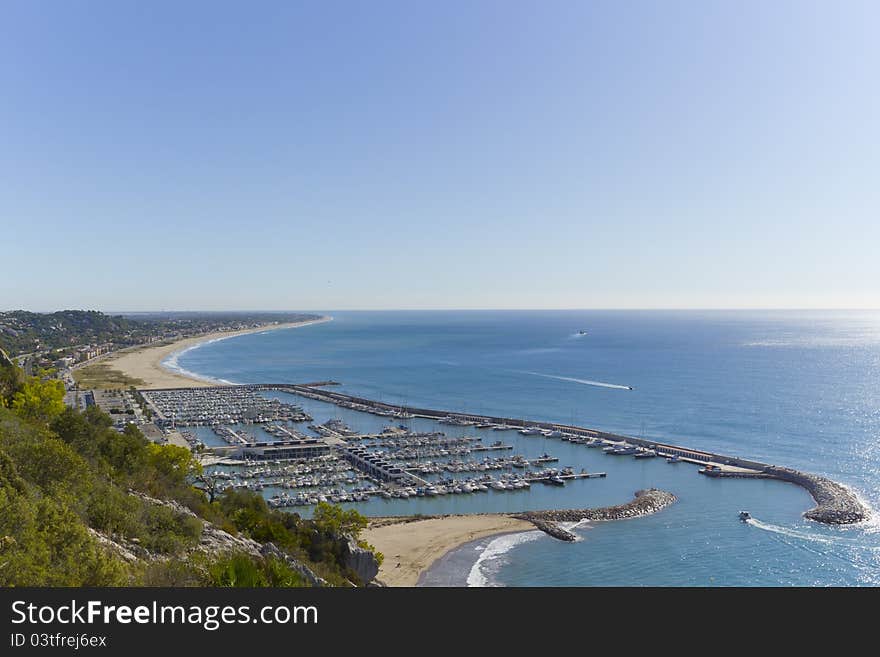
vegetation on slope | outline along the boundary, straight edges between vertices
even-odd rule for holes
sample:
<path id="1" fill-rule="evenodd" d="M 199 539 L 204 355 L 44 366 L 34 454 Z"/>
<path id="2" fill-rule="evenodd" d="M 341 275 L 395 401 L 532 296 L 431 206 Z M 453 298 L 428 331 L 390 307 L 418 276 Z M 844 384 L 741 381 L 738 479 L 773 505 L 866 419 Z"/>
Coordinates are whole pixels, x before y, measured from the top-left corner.
<path id="1" fill-rule="evenodd" d="M 216 495 L 213 501 L 193 485 L 201 469 L 188 450 L 177 446 L 151 444 L 133 424 L 120 433 L 113 429 L 110 417 L 93 407 L 81 412 L 62 406 L 63 389 L 56 382 L 24 377 L 7 358 L 0 359 L 0 585 L 61 586 L 165 585 L 170 586 L 307 586 L 310 572 L 334 585 L 364 584 L 345 565 L 350 536 L 355 540 L 366 521 L 358 513 L 324 505 L 311 520 L 269 508 L 259 494 L 229 489 Z M 227 537 L 230 548 L 219 549 L 205 537 Z M 272 550 L 238 549 L 236 545 L 268 547 Z"/>

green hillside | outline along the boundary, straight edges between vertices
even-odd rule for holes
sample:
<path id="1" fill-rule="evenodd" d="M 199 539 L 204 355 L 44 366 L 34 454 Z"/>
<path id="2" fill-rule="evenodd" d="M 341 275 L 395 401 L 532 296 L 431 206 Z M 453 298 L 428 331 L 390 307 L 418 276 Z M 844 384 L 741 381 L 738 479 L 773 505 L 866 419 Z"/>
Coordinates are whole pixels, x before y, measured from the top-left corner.
<path id="1" fill-rule="evenodd" d="M 366 521 L 361 515 L 328 505 L 320 506 L 312 520 L 268 508 L 261 495 L 229 489 L 209 496 L 195 486 L 201 469 L 188 450 L 176 446 L 152 444 L 132 425 L 121 434 L 112 428 L 110 417 L 93 407 L 82 413 L 62 406 L 63 389 L 58 382 L 25 377 L 0 351 L 0 586 L 113 586 L 117 585 L 206 586 L 267 586 L 364 585 L 376 574 L 354 569 L 370 552 L 357 538 Z"/>

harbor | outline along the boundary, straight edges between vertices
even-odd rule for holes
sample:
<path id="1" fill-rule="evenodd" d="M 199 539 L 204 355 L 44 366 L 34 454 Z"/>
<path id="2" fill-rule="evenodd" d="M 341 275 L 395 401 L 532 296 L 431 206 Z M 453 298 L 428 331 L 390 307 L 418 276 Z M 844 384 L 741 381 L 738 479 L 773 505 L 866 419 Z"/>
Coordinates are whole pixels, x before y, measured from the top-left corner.
<path id="1" fill-rule="evenodd" d="M 606 478 L 607 472 L 579 470 L 559 463 L 560 457 L 544 451 L 531 455 L 516 452 L 515 443 L 497 437 L 502 434 L 474 435 L 486 429 L 445 422 L 434 425 L 439 430 L 421 431 L 406 425 L 412 418 L 394 418 L 397 424 L 387 424 L 377 431 L 361 431 L 336 417 L 317 423 L 300 406 L 275 399 L 268 401 L 257 397 L 268 392 L 252 388 L 231 392 L 218 386 L 215 398 L 211 388 L 178 391 L 152 390 L 142 393 L 151 407 L 163 410 L 158 422 L 166 433 L 180 435 L 206 465 L 201 485 L 211 490 L 244 489 L 261 492 L 272 508 L 312 507 L 321 502 L 358 505 L 422 499 L 426 501 L 483 494 L 489 497 L 513 493 L 515 498 L 530 497 L 539 501 L 519 503 L 524 508 L 535 506 L 544 496 L 530 493 L 534 486 L 547 490 L 544 495 L 577 481 Z M 445 432 L 471 430 L 470 434 L 452 435 Z"/>
<path id="2" fill-rule="evenodd" d="M 248 473 L 268 462 L 305 461 L 315 470 L 308 479 L 296 479 L 304 473 L 232 477 L 230 484 L 265 491 L 270 504 L 277 507 L 307 507 L 323 501 L 357 504 L 374 500 L 403 500 L 531 491 L 535 483 L 543 487 L 561 487 L 572 481 L 606 478 L 605 468 L 577 471 L 573 466 L 549 467 L 560 459 L 547 451 L 531 457 L 515 453 L 513 443 L 489 438 L 496 431 L 516 436 L 520 445 L 541 439 L 595 451 L 606 457 L 626 457 L 639 461 L 658 461 L 671 466 L 681 463 L 697 465 L 699 474 L 714 477 L 775 479 L 801 485 L 818 503 L 805 517 L 829 524 L 848 524 L 866 518 L 867 511 L 849 490 L 827 479 L 751 460 L 572 425 L 393 405 L 337 392 L 324 387 L 335 382 L 316 384 L 258 384 L 191 389 L 141 390 L 150 405 L 162 414 L 157 423 L 165 429 L 182 427 L 209 429 L 227 444 L 208 446 L 191 432 L 189 441 L 218 458 L 213 467 L 232 468 Z M 361 432 L 338 417 L 299 428 L 293 425 L 314 420 L 301 406 L 271 397 L 272 393 L 291 395 L 390 421 L 381 430 Z M 410 425 L 419 420 L 432 422 L 433 431 L 416 431 Z M 347 464 L 346 477 L 334 477 L 342 463 Z M 314 490 L 292 494 L 287 491 L 306 487 Z M 535 506 L 524 502 L 523 509 Z"/>

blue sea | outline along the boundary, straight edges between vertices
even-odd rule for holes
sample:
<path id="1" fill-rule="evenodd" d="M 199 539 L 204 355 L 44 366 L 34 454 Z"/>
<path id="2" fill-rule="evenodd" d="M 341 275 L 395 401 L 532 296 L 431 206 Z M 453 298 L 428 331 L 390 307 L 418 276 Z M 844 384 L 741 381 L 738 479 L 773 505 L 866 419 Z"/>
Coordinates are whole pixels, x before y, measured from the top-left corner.
<path id="1" fill-rule="evenodd" d="M 760 311 L 497 311 L 327 312 L 334 321 L 300 328 L 261 332 L 209 343 L 171 357 L 168 366 L 233 383 L 339 380 L 342 392 L 415 406 L 571 423 L 755 459 L 826 475 L 853 488 L 874 509 L 880 508 L 880 312 Z M 566 586 L 609 585 L 880 585 L 880 529 L 875 521 L 848 528 L 822 526 L 801 517 L 814 503 L 804 489 L 782 482 L 708 479 L 697 474 L 696 466 L 618 457 L 562 441 L 489 431 L 488 436 L 516 444 L 516 451 L 533 457 L 546 451 L 561 458 L 559 464 L 609 473 L 607 478 L 571 482 L 563 488 L 533 486 L 532 491 L 373 501 L 355 506 L 368 514 L 448 513 L 599 506 L 627 502 L 636 489 L 654 486 L 676 493 L 679 502 L 656 515 L 626 521 L 586 523 L 573 529 L 581 540 L 567 544 L 532 531 L 471 542 L 447 555 L 423 576 L 423 585 Z M 295 397 L 319 422 L 338 416 L 357 429 L 380 428 L 386 420 Z M 748 509 L 756 520 L 744 524 L 736 518 L 739 510 Z M 438 425 L 448 433 L 474 433 L 475 429 Z M 415 428 L 432 428 L 428 420 L 415 420 Z"/>

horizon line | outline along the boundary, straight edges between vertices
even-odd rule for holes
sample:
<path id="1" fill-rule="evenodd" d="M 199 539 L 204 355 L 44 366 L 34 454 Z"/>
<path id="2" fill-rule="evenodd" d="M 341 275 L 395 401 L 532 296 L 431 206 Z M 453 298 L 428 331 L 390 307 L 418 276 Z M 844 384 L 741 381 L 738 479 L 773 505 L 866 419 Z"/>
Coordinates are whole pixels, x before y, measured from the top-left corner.
<path id="1" fill-rule="evenodd" d="M 59 308 L 52 310 L 31 310 L 23 308 L 5 309 L 0 312 L 12 312 L 21 311 L 45 314 L 74 310 L 101 312 L 108 315 L 118 315 L 148 313 L 303 313 L 354 312 L 528 312 L 619 311 L 656 311 L 679 312 L 702 311 L 718 312 L 753 311 L 802 311 L 874 312 L 880 311 L 880 307 L 815 307 L 793 306 L 742 306 L 720 307 L 709 306 L 673 307 L 646 307 L 628 306 L 612 307 L 539 307 L 521 308 L 499 307 L 443 307 L 421 308 L 342 308 L 315 310 L 307 309 L 257 309 L 237 308 L 215 309 L 196 309 L 176 308 L 133 310 L 110 310 L 95 308 Z"/>

